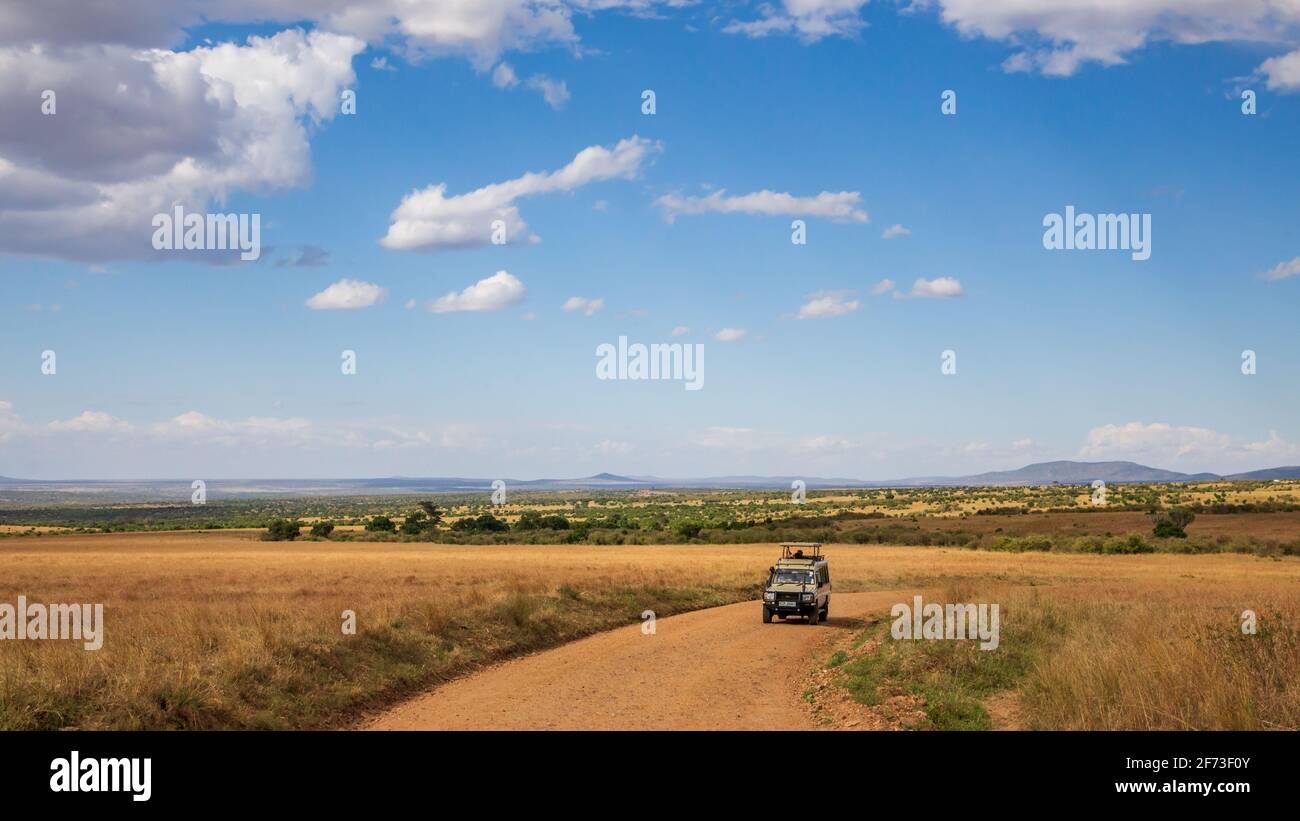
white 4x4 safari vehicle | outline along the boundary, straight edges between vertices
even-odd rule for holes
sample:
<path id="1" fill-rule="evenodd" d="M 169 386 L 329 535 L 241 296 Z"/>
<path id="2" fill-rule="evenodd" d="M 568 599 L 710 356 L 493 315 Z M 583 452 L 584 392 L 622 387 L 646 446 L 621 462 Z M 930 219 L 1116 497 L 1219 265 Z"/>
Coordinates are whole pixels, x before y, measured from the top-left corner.
<path id="1" fill-rule="evenodd" d="M 790 616 L 803 616 L 809 625 L 815 625 L 828 616 L 831 587 L 828 563 L 821 553 L 821 543 L 781 543 L 782 556 L 769 570 L 769 576 L 764 590 L 763 609 L 763 623 L 771 623 L 773 616 L 783 620 Z"/>

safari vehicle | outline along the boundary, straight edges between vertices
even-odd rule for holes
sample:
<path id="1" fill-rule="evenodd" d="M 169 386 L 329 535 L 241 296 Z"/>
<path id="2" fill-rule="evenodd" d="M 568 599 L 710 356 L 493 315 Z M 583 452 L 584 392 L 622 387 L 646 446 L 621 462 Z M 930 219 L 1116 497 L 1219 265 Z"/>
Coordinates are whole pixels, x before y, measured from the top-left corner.
<path id="1" fill-rule="evenodd" d="M 828 616 L 831 587 L 828 563 L 822 553 L 820 543 L 792 543 L 781 543 L 782 556 L 769 570 L 769 576 L 763 593 L 763 623 L 771 623 L 773 616 L 783 620 L 790 616 L 803 616 L 809 625 L 815 625 Z"/>

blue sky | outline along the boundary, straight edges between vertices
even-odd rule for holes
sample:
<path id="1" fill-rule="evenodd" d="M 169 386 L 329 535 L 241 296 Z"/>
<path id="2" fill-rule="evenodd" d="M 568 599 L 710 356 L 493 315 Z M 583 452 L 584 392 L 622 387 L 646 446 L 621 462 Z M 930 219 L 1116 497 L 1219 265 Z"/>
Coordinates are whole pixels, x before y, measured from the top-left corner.
<path id="1" fill-rule="evenodd" d="M 571 476 L 603 471 L 674 476 L 762 473 L 876 478 L 965 473 L 1058 458 L 1131 459 L 1174 469 L 1232 471 L 1300 462 L 1295 314 L 1300 267 L 1295 205 L 1300 69 L 1291 65 L 1286 20 L 1247 39 L 1232 9 L 1180 25 L 1133 12 L 1111 30 L 1071 29 L 1073 17 L 997 18 L 954 1 L 902 11 L 893 3 L 683 4 L 538 4 L 492 0 L 526 16 L 459 40 L 413 24 L 381 32 L 269 3 L 266 15 L 187 17 L 182 3 L 152 43 L 60 41 L 36 20 L 0 48 L 0 64 L 25 70 L 14 106 L 40 107 L 40 89 L 58 86 L 59 112 L 0 130 L 0 172 L 59 204 L 0 201 L 0 475 L 46 478 L 224 478 L 406 475 Z M 154 252 L 148 220 L 175 202 L 215 212 L 261 214 L 261 261 L 213 265 L 205 252 Z M 676 381 L 598 381 L 595 348 L 622 335 L 634 342 L 703 344 L 706 387 L 692 393 Z M 1042 219 L 1070 205 L 1082 212 L 1151 214 L 1152 256 L 1137 262 L 1125 251 L 1046 251 Z M 617 170 L 572 175 L 494 203 L 525 225 L 504 247 L 490 244 L 483 214 L 454 198 L 534 172 L 558 172 L 592 147 Z M 471 225 L 472 248 L 425 236 L 402 247 L 382 244 L 405 197 L 439 184 Z M 719 195 L 789 194 L 793 204 L 680 214 L 663 203 Z M 509 296 L 466 311 L 430 307 L 506 270 Z M 339 282 L 383 298 L 362 308 L 316 309 L 306 302 Z M 145 45 L 167 51 L 152 79 L 135 76 Z M 840 314 L 795 318 L 820 293 Z M 850 196 L 840 217 L 813 203 L 822 194 Z M 356 91 L 356 114 L 340 114 L 333 104 L 344 87 Z M 766 19 L 773 31 L 759 38 L 736 25 Z M 80 66 L 106 78 L 97 85 L 59 68 Z M 340 373 L 341 351 L 356 351 L 357 374 Z M 571 297 L 600 301 L 596 310 L 563 310 Z M 793 219 L 806 221 L 807 244 L 791 244 Z M 957 114 L 940 112 L 943 90 L 957 92 Z M 957 373 L 940 373 L 942 351 L 956 351 Z M 1242 114 L 1242 90 L 1256 92 L 1257 113 Z M 655 90 L 656 113 L 641 113 L 642 90 Z M 1245 349 L 1257 352 L 1257 373 L 1241 373 Z M 41 373 L 44 350 L 56 352 L 57 373 Z M 76 197 L 97 197 L 104 220 Z M 75 183 L 96 193 L 61 195 Z"/>

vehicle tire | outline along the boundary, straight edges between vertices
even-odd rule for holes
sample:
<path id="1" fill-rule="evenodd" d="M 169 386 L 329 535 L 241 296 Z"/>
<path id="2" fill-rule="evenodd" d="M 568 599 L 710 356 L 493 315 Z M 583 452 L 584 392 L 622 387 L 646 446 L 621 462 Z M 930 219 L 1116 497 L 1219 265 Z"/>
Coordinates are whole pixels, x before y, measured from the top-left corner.
<path id="1" fill-rule="evenodd" d="M 828 621 L 829 617 L 829 597 L 827 597 L 821 613 L 821 619 L 823 622 Z"/>
<path id="2" fill-rule="evenodd" d="M 814 626 L 819 623 L 820 611 L 821 610 L 815 609 L 807 615 L 807 623 Z"/>
<path id="3" fill-rule="evenodd" d="M 763 610 L 763 623 L 770 624 L 772 620 L 772 613 L 771 609 L 764 605 Z"/>

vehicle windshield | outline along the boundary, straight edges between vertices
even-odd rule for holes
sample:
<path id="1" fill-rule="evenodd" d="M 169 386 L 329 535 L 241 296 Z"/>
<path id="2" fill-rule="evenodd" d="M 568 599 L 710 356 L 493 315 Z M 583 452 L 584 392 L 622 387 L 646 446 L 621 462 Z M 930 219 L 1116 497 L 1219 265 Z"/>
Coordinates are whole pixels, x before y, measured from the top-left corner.
<path id="1" fill-rule="evenodd" d="M 814 584 L 814 576 L 813 571 L 784 569 L 778 569 L 772 574 L 769 584 Z"/>

